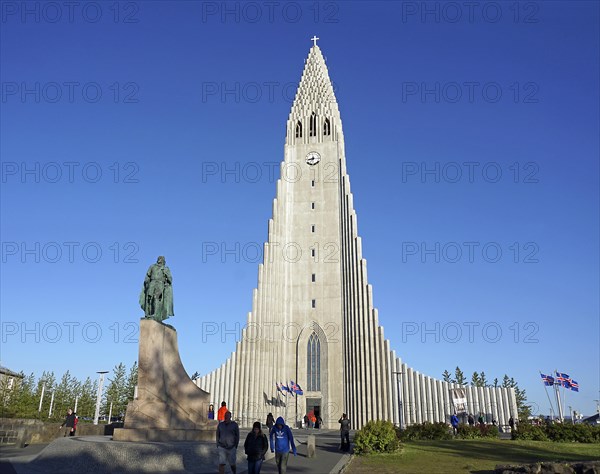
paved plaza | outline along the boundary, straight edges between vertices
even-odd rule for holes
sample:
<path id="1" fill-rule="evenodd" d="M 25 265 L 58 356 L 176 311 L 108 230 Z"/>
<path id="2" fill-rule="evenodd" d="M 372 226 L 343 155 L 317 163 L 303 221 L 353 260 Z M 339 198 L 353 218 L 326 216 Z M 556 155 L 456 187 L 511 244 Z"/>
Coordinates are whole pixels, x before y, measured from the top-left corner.
<path id="1" fill-rule="evenodd" d="M 0 447 L 0 472 L 8 474 L 67 473 L 135 473 L 140 472 L 178 474 L 191 473 L 200 474 L 217 472 L 215 444 L 209 443 L 141 443 L 113 441 L 110 436 L 91 436 L 87 437 L 60 438 L 48 444 L 32 445 L 25 448 Z M 290 455 L 287 473 L 313 473 L 320 474 L 337 473 L 350 461 L 350 455 L 339 451 L 339 432 L 332 430 L 298 430 L 293 430 L 297 446 L 297 457 Z M 242 443 L 248 431 L 242 429 L 240 445 L 238 452 L 238 473 L 247 472 L 247 464 Z M 306 443 L 309 433 L 316 436 L 316 457 L 308 459 Z M 272 455 L 269 451 L 261 472 L 266 474 L 278 472 Z"/>

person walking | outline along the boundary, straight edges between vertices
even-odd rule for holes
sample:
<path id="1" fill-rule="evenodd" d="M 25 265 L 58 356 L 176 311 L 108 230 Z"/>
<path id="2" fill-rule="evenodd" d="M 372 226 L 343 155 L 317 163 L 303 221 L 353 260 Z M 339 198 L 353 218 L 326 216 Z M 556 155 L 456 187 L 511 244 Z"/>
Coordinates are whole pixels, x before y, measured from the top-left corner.
<path id="1" fill-rule="evenodd" d="M 318 415 L 317 417 L 316 415 L 316 419 L 315 428 L 317 429 L 321 429 L 322 427 L 323 421 L 320 415 Z"/>
<path id="2" fill-rule="evenodd" d="M 340 424 L 341 447 L 340 450 L 343 451 L 349 451 L 350 445 L 349 437 L 350 425 L 350 421 L 348 418 L 347 414 L 344 413 L 338 421 Z"/>
<path id="3" fill-rule="evenodd" d="M 261 431 L 261 423 L 258 421 L 253 424 L 253 429 L 247 436 L 244 445 L 245 452 L 247 456 L 248 464 L 248 474 L 260 474 L 261 467 L 266 453 L 269 448 L 269 442 L 266 435 Z"/>
<path id="4" fill-rule="evenodd" d="M 451 417 L 451 425 L 453 429 L 453 434 L 456 435 L 457 433 L 459 422 L 459 420 L 456 414 L 453 414 Z"/>
<path id="5" fill-rule="evenodd" d="M 225 413 L 228 412 L 228 409 L 224 400 L 221 404 L 221 406 L 218 411 L 217 416 L 218 421 L 220 422 L 224 421 L 225 417 Z"/>
<path id="6" fill-rule="evenodd" d="M 471 427 L 474 426 L 475 423 L 474 418 L 472 414 L 469 414 L 468 417 L 468 423 Z"/>
<path id="7" fill-rule="evenodd" d="M 275 423 L 275 420 L 272 414 L 273 413 L 268 413 L 266 420 L 266 423 L 265 423 L 268 428 L 269 434 L 271 430 Z"/>
<path id="8" fill-rule="evenodd" d="M 63 437 L 70 436 L 74 436 L 76 427 L 76 416 L 71 408 L 69 408 L 66 415 L 65 420 L 60 426 L 59 429 L 60 430 L 64 428 L 64 432 Z"/>
<path id="9" fill-rule="evenodd" d="M 275 459 L 278 470 L 278 474 L 286 474 L 290 448 L 290 446 L 294 456 L 296 456 L 297 452 L 292 432 L 290 428 L 285 423 L 283 417 L 278 417 L 274 426 L 270 433 L 270 446 L 271 452 L 275 452 Z"/>
<path id="10" fill-rule="evenodd" d="M 216 439 L 218 455 L 219 469 L 219 474 L 225 474 L 225 465 L 229 464 L 233 474 L 236 474 L 236 456 L 239 443 L 239 428 L 236 422 L 231 421 L 231 412 L 227 411 L 224 416 L 224 421 L 218 424 L 216 432 Z"/>

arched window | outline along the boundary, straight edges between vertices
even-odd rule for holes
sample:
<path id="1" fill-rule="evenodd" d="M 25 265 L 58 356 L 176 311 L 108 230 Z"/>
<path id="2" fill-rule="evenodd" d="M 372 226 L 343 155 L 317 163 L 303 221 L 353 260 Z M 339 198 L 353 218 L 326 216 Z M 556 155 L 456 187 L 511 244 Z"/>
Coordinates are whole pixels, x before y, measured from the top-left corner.
<path id="1" fill-rule="evenodd" d="M 314 331 L 309 338 L 307 348 L 307 391 L 321 391 L 320 376 L 320 361 L 321 363 L 320 354 L 320 342 L 317 335 Z"/>
<path id="2" fill-rule="evenodd" d="M 302 125 L 301 121 L 298 121 L 296 127 L 295 134 L 296 138 L 301 138 L 302 136 Z"/>
<path id="3" fill-rule="evenodd" d="M 326 118 L 324 123 L 323 130 L 323 135 L 326 136 L 330 135 L 331 133 L 331 129 L 330 122 L 328 118 Z"/>
<path id="4" fill-rule="evenodd" d="M 316 123 L 316 115 L 314 112 L 311 114 L 310 121 L 309 132 L 309 136 L 316 136 L 316 130 L 317 132 Z"/>

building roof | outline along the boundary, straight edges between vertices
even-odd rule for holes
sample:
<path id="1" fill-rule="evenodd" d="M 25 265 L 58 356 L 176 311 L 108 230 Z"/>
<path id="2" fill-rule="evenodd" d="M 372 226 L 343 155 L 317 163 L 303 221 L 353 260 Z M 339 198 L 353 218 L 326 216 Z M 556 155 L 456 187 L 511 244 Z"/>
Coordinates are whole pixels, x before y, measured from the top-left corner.
<path id="1" fill-rule="evenodd" d="M 2 374 L 15 377 L 23 378 L 23 375 L 10 370 L 7 368 L 3 366 L 0 366 L 0 374 Z"/>

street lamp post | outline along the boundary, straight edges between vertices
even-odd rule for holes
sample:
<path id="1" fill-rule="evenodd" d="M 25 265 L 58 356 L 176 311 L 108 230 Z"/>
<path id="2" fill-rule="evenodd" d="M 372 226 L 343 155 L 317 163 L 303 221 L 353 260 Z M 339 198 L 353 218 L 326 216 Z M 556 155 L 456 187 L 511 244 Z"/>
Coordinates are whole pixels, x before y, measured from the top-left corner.
<path id="1" fill-rule="evenodd" d="M 52 415 L 53 408 L 54 396 L 55 394 L 54 389 L 52 392 L 50 404 L 48 417 L 49 419 Z"/>
<path id="2" fill-rule="evenodd" d="M 93 424 L 97 426 L 98 422 L 99 414 L 103 388 L 104 376 L 109 371 L 98 371 L 99 377 L 96 406 Z"/>
<path id="3" fill-rule="evenodd" d="M 572 423 L 573 424 L 575 424 L 574 415 L 574 411 L 572 410 L 572 406 L 569 406 L 569 410 Z"/>
<path id="4" fill-rule="evenodd" d="M 402 430 L 403 428 L 403 411 L 401 394 L 401 390 L 400 377 L 405 372 L 392 372 L 392 374 L 396 375 L 396 377 L 398 389 L 397 394 L 398 392 L 398 399 L 399 419 L 399 429 Z"/>
<path id="5" fill-rule="evenodd" d="M 46 383 L 44 379 L 43 383 L 42 388 L 39 405 L 38 412 L 41 413 L 43 400 L 45 389 L 45 385 Z"/>

